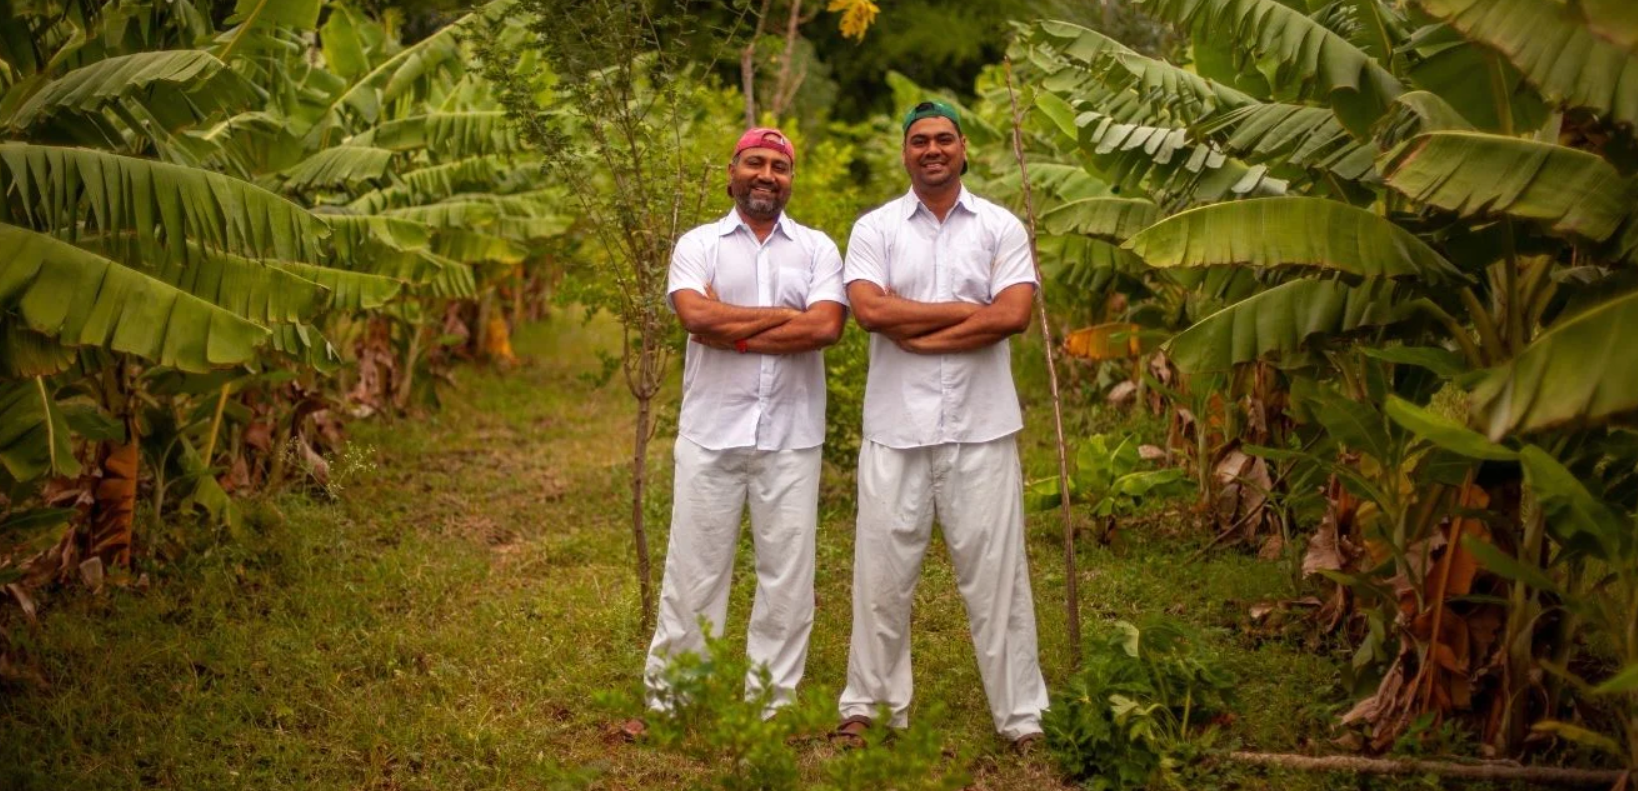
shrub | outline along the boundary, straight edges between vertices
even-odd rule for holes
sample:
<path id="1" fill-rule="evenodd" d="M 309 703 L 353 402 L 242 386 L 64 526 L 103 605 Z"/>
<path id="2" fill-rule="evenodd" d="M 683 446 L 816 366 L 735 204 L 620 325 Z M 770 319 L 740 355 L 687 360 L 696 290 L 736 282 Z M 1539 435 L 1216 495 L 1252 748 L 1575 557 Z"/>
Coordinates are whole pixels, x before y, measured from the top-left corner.
<path id="1" fill-rule="evenodd" d="M 1234 679 L 1211 658 L 1198 653 L 1180 625 L 1157 619 L 1141 627 L 1118 621 L 1115 634 L 1089 646 L 1083 667 L 1054 698 L 1042 721 L 1049 751 L 1066 773 L 1096 791 L 1144 787 L 1157 779 L 1165 781 L 1178 764 L 1179 753 L 1189 748 L 1189 725 L 1199 724 L 1228 705 Z"/>

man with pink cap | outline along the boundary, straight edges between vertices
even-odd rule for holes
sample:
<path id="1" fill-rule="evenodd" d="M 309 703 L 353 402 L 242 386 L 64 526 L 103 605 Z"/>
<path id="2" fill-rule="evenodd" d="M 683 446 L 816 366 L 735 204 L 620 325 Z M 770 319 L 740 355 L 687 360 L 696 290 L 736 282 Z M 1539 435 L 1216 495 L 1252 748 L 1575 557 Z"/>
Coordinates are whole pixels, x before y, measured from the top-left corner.
<path id="1" fill-rule="evenodd" d="M 784 213 L 795 171 L 795 151 L 779 130 L 756 127 L 740 137 L 727 168 L 728 192 L 736 205 L 722 218 L 689 231 L 676 244 L 669 272 L 668 300 L 691 337 L 686 349 L 682 403 L 675 446 L 674 504 L 657 624 L 644 671 L 650 709 L 666 707 L 661 671 L 673 655 L 706 649 L 698 620 L 703 616 L 716 634 L 724 625 L 741 515 L 748 503 L 756 556 L 757 585 L 746 646 L 750 660 L 770 671 L 773 708 L 789 704 L 803 672 L 814 609 L 815 532 L 826 393 L 821 349 L 839 339 L 847 313 L 839 248 L 822 233 L 799 224 Z M 759 682 L 754 673 L 746 681 L 754 692 Z M 641 723 L 628 723 L 627 732 L 641 732 Z"/>

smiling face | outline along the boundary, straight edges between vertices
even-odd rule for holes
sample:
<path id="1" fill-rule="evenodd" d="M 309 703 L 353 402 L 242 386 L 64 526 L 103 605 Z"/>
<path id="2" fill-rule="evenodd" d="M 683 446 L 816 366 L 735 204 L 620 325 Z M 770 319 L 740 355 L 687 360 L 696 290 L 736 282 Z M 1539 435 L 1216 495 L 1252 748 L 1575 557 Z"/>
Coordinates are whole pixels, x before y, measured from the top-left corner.
<path id="1" fill-rule="evenodd" d="M 764 148 L 751 148 L 743 151 L 731 162 L 728 169 L 729 191 L 740 211 L 749 219 L 764 220 L 776 219 L 790 198 L 793 173 L 792 161 L 784 153 Z"/>
<path id="2" fill-rule="evenodd" d="M 966 154 L 966 141 L 952 120 L 941 116 L 921 119 L 912 124 L 907 131 L 903 145 L 903 162 L 914 186 L 919 190 L 936 190 L 959 180 Z"/>

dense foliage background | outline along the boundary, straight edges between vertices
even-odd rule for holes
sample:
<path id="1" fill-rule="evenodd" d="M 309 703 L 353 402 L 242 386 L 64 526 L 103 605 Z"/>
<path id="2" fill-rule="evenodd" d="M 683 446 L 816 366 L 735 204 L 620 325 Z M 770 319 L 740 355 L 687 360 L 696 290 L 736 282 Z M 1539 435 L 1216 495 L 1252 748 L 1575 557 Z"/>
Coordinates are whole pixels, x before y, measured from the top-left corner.
<path id="1" fill-rule="evenodd" d="M 630 509 L 643 617 L 650 611 L 646 521 L 665 521 L 647 487 L 648 440 L 669 434 L 679 332 L 663 308 L 664 267 L 678 232 L 726 211 L 721 151 L 748 119 L 785 127 L 800 149 L 793 216 L 845 244 L 856 216 L 904 190 L 896 113 L 931 94 L 963 108 L 974 190 L 1027 215 L 1021 157 L 1026 159 L 1053 336 L 1065 341 L 1071 488 L 1037 468 L 1029 502 L 1043 514 L 1070 496 L 1083 544 L 1119 546 L 1121 531 L 1159 519 L 1205 554 L 1241 553 L 1290 578 L 1289 596 L 1249 606 L 1246 635 L 1272 628 L 1335 661 L 1348 704 L 1336 713 L 1340 747 L 1372 753 L 1457 742 L 1476 755 L 1597 768 L 1638 765 L 1638 359 L 1624 344 L 1638 328 L 1638 20 L 1620 4 L 1580 0 L 1008 0 L 996 3 L 763 0 L 669 4 L 604 0 L 586 8 L 497 0 L 470 10 L 454 2 L 14 0 L 0 8 L 0 478 L 0 683 L 32 683 L 31 631 L 44 598 L 63 591 L 143 588 L 181 559 L 247 539 L 244 505 L 284 489 L 331 499 L 376 462 L 345 442 L 348 421 L 435 415 L 457 362 L 513 367 L 513 331 L 571 305 L 619 318 L 622 338 L 588 377 L 621 380 L 636 403 Z M 1095 785 L 1169 784 L 1216 739 L 1229 701 L 1227 680 L 1174 624 L 1127 624 L 1088 642 L 1094 656 L 1061 683 L 1050 744 L 1065 773 Z M 845 508 L 867 361 L 864 334 L 853 326 L 828 354 L 827 496 Z"/>

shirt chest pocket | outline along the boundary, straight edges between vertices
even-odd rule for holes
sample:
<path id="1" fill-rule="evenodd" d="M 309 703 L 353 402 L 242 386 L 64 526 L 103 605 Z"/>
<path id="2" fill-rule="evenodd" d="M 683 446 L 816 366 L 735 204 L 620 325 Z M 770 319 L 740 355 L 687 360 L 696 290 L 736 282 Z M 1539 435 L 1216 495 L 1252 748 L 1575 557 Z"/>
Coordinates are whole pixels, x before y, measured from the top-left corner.
<path id="1" fill-rule="evenodd" d="M 772 270 L 776 279 L 773 284 L 774 307 L 807 308 L 807 297 L 811 288 L 812 274 L 812 262 L 806 256 L 795 260 L 783 261 Z"/>
<path id="2" fill-rule="evenodd" d="M 961 250 L 951 257 L 951 264 L 947 270 L 952 298 L 959 301 L 987 304 L 994 298 L 991 292 L 993 257 L 984 247 L 973 246 Z"/>

